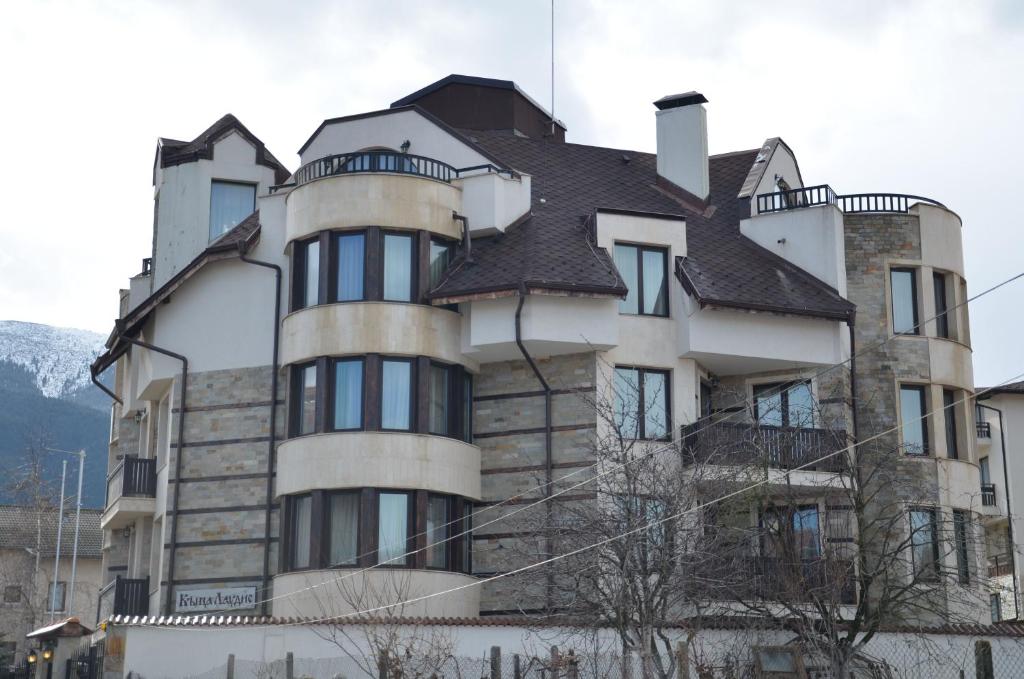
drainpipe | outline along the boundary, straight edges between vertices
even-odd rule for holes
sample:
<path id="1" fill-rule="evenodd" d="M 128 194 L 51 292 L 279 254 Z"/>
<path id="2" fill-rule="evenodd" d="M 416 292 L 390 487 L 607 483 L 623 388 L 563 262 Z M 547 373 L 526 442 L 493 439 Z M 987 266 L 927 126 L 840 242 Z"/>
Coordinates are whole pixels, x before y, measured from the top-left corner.
<path id="1" fill-rule="evenodd" d="M 280 266 L 272 263 L 252 259 L 246 256 L 240 244 L 239 255 L 242 262 L 274 270 L 275 276 L 275 299 L 273 325 L 273 346 L 269 430 L 268 459 L 266 477 L 266 488 L 265 533 L 263 562 L 261 615 L 268 615 L 268 593 L 270 581 L 269 559 L 271 535 L 271 508 L 273 500 L 273 481 L 275 466 L 276 422 L 278 385 L 279 359 L 280 307 L 282 279 L 282 270 Z"/>
<path id="2" fill-rule="evenodd" d="M 847 323 L 849 332 L 850 356 L 850 381 L 852 408 L 851 409 L 852 439 L 855 446 L 859 440 L 859 431 L 857 409 L 856 386 L 856 349 L 855 326 L 855 312 L 850 312 L 848 316 Z"/>
<path id="3" fill-rule="evenodd" d="M 465 263 L 473 263 L 471 245 L 471 238 L 468 223 L 468 218 L 453 211 L 452 216 L 453 220 L 460 221 L 463 226 L 463 243 L 465 254 Z"/>
<path id="4" fill-rule="evenodd" d="M 1014 600 L 1015 620 L 1020 620 L 1018 580 L 1016 569 L 1015 545 L 1013 527 L 1013 517 L 1010 494 L 1009 478 L 1003 418 L 1002 410 L 985 404 L 979 404 L 983 408 L 997 413 L 999 421 L 1002 463 L 1004 476 L 1004 494 L 1006 502 L 1007 522 L 1007 532 Z"/>
<path id="5" fill-rule="evenodd" d="M 123 400 L 99 381 L 98 376 L 93 366 L 90 366 L 90 376 L 92 383 L 120 405 L 123 405 Z"/>
<path id="6" fill-rule="evenodd" d="M 520 288 L 519 299 L 515 314 L 515 342 L 539 382 L 544 392 L 545 402 L 545 498 L 549 500 L 552 494 L 553 472 L 552 425 L 552 390 L 523 343 L 521 331 L 521 314 L 528 292 L 524 283 Z M 546 530 L 545 549 L 549 559 L 553 554 L 553 541 L 550 534 L 552 523 L 552 509 L 550 501 L 545 501 L 546 517 Z M 547 583 L 545 600 L 548 608 L 552 606 L 553 574 L 549 571 L 547 575 Z"/>
<path id="7" fill-rule="evenodd" d="M 187 385 L 188 359 L 184 356 L 160 347 L 132 338 L 121 335 L 120 339 L 139 347 L 165 355 L 182 363 L 177 444 L 178 445 L 175 463 L 175 469 L 173 499 L 173 511 L 168 509 L 165 513 L 170 514 L 171 521 L 170 528 L 170 547 L 168 563 L 167 592 L 165 600 L 164 615 L 172 614 L 174 572 L 177 530 L 177 518 L 181 483 L 180 479 L 184 442 L 184 427 Z"/>

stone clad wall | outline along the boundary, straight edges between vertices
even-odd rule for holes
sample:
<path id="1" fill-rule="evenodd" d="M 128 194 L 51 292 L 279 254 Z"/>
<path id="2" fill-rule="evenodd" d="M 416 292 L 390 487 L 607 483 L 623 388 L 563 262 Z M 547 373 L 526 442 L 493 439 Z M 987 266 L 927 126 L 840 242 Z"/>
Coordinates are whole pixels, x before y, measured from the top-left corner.
<path id="1" fill-rule="evenodd" d="M 474 382 L 474 443 L 481 448 L 482 503 L 474 517 L 474 573 L 484 576 L 511 569 L 539 556 L 540 543 L 527 537 L 543 520 L 545 505 L 496 521 L 543 496 L 546 477 L 545 456 L 545 400 L 541 387 L 526 360 L 484 364 Z M 556 490 L 587 479 L 593 459 L 593 437 L 597 422 L 594 408 L 596 361 L 595 353 L 583 353 L 537 360 L 538 367 L 552 388 L 552 433 L 553 486 Z M 481 594 L 481 614 L 537 608 L 543 604 L 543 589 L 536 576 L 512 577 L 484 585 Z M 569 492 L 552 503 L 586 501 L 595 495 L 587 486 Z M 507 504 L 489 509 L 496 503 L 508 500 Z M 560 484 L 558 479 L 573 474 Z"/>

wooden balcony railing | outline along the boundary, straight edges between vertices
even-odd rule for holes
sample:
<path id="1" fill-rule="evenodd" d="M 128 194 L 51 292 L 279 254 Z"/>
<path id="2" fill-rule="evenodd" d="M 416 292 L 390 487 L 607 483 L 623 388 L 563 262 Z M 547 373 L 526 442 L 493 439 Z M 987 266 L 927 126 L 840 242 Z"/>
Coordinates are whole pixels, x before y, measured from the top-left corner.
<path id="1" fill-rule="evenodd" d="M 142 497 L 151 498 L 155 497 L 156 487 L 156 460 L 152 458 L 147 459 L 132 457 L 125 457 L 107 476 L 107 494 L 105 506 L 109 507 L 113 502 L 122 497 Z"/>
<path id="2" fill-rule="evenodd" d="M 684 456 L 692 462 L 728 465 L 764 464 L 770 467 L 782 469 L 802 468 L 816 471 L 839 472 L 845 468 L 844 453 L 835 454 L 847 446 L 845 431 L 812 428 L 782 427 L 745 423 L 718 422 L 714 423 L 698 422 L 681 428 L 681 438 Z"/>
<path id="3" fill-rule="evenodd" d="M 149 578 L 133 579 L 123 578 L 118 576 L 100 590 L 98 598 L 96 623 L 115 615 L 147 615 L 149 606 Z"/>
<path id="4" fill-rule="evenodd" d="M 767 600 L 783 598 L 787 600 L 808 601 L 815 599 L 851 604 L 855 602 L 856 588 L 855 567 L 853 561 L 822 557 L 817 559 L 793 559 L 764 556 L 749 556 L 720 560 L 712 558 L 697 569 L 704 572 L 702 587 L 716 600 L 741 599 L 745 598 Z M 716 581 L 722 583 L 721 589 L 715 586 Z"/>

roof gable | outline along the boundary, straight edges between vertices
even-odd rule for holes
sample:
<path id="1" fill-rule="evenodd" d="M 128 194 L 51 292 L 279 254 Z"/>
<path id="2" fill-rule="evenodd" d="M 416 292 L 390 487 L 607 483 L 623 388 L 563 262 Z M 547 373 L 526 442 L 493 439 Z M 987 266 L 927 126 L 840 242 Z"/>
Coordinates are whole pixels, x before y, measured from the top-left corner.
<path id="1" fill-rule="evenodd" d="M 217 142 L 232 132 L 235 132 L 253 146 L 256 152 L 256 163 L 275 170 L 275 183 L 285 183 L 291 174 L 284 165 L 273 156 L 260 139 L 253 134 L 233 115 L 229 113 L 221 118 L 190 142 L 164 138 L 158 140 L 157 155 L 162 168 L 193 162 L 201 159 L 212 160 L 214 156 L 214 147 Z"/>

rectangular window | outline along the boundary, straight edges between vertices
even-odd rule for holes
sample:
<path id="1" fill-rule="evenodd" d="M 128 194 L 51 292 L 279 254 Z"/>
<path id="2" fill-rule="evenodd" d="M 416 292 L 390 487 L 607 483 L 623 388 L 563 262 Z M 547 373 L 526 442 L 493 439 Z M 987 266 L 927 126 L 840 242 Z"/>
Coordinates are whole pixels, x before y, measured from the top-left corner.
<path id="1" fill-rule="evenodd" d="M 709 418 L 712 413 L 712 386 L 702 380 L 700 383 L 699 393 L 700 403 L 700 418 Z"/>
<path id="2" fill-rule="evenodd" d="M 614 250 L 614 261 L 628 289 L 626 297 L 620 301 L 619 309 L 622 314 L 668 316 L 668 252 L 665 248 L 644 247 L 632 245 L 616 244 Z"/>
<path id="3" fill-rule="evenodd" d="M 292 497 L 291 516 L 291 568 L 296 569 L 310 568 L 311 542 L 312 499 L 310 495 Z"/>
<path id="4" fill-rule="evenodd" d="M 364 291 L 365 271 L 365 234 L 361 233 L 339 234 L 335 242 L 337 261 L 336 294 L 336 301 L 342 302 L 351 301 L 362 301 L 365 297 Z"/>
<path id="5" fill-rule="evenodd" d="M 20 585 L 7 585 L 4 589 L 4 597 L 3 599 L 4 603 L 18 603 L 21 601 L 22 593 L 22 589 Z"/>
<path id="6" fill-rule="evenodd" d="M 928 455 L 927 427 L 925 418 L 926 410 L 925 387 L 921 386 L 909 385 L 901 385 L 900 390 L 900 414 L 902 421 L 902 431 L 903 445 L 905 453 L 911 455 Z"/>
<path id="7" fill-rule="evenodd" d="M 341 566 L 353 566 L 357 564 L 358 552 L 358 535 L 360 496 L 359 492 L 331 493 L 329 508 L 329 563 L 330 567 Z"/>
<path id="8" fill-rule="evenodd" d="M 402 566 L 407 564 L 407 548 L 409 517 L 409 496 L 405 493 L 380 492 L 379 496 L 378 513 L 378 564 L 385 564 L 391 566 Z"/>
<path id="9" fill-rule="evenodd" d="M 464 374 L 463 383 L 463 440 L 467 442 L 472 442 L 473 438 L 472 432 L 473 418 L 473 386 L 472 377 L 468 372 Z"/>
<path id="10" fill-rule="evenodd" d="M 67 585 L 63 580 L 56 583 L 51 582 L 48 587 L 47 593 L 46 608 L 46 612 L 61 612 L 65 611 L 65 602 Z M 54 586 L 56 584 L 56 590 Z"/>
<path id="11" fill-rule="evenodd" d="M 362 429 L 363 361 L 360 357 L 350 359 L 340 359 L 334 362 L 333 419 L 333 430 L 353 430 Z"/>
<path id="12" fill-rule="evenodd" d="M 810 561 L 820 558 L 822 545 L 818 507 L 813 505 L 807 505 L 794 508 L 771 509 L 762 514 L 762 528 L 766 533 L 766 541 L 763 547 L 767 556 L 786 559 L 792 561 Z"/>
<path id="13" fill-rule="evenodd" d="M 759 425 L 806 428 L 813 427 L 815 404 L 810 381 L 802 381 L 789 384 L 783 383 L 763 384 L 755 385 L 753 389 L 755 418 Z"/>
<path id="14" fill-rule="evenodd" d="M 300 435 L 310 434 L 316 432 L 316 394 L 317 390 L 316 379 L 317 368 L 315 363 L 293 367 L 292 401 L 293 415 L 293 435 Z"/>
<path id="15" fill-rule="evenodd" d="M 435 288 L 440 282 L 444 274 L 452 259 L 454 251 L 454 245 L 450 242 L 444 241 L 437 239 L 431 239 L 430 245 L 429 262 L 429 284 L 431 289 Z"/>
<path id="16" fill-rule="evenodd" d="M 909 513 L 910 521 L 913 568 L 914 578 L 926 580 L 934 579 L 938 576 L 939 558 L 939 547 L 936 522 L 936 513 L 934 509 L 912 509 Z"/>
<path id="17" fill-rule="evenodd" d="M 319 271 L 320 247 L 318 238 L 303 242 L 295 243 L 293 253 L 292 288 L 292 311 L 319 304 Z"/>
<path id="18" fill-rule="evenodd" d="M 969 520 L 967 512 L 961 510 L 953 509 L 954 531 L 954 539 L 956 554 L 958 577 L 959 583 L 965 585 L 970 584 L 969 547 Z"/>
<path id="19" fill-rule="evenodd" d="M 947 453 L 947 457 L 951 459 L 958 459 L 958 443 L 956 421 L 956 399 L 954 390 L 943 389 L 944 423 Z"/>
<path id="20" fill-rule="evenodd" d="M 916 274 L 915 269 L 892 269 L 890 273 L 893 322 L 893 333 L 898 334 L 918 334 L 918 316 Z"/>
<path id="21" fill-rule="evenodd" d="M 949 309 L 946 281 L 946 275 L 938 272 L 933 272 L 933 281 L 936 321 L 936 332 L 938 337 L 950 338 L 949 328 L 948 307 Z"/>
<path id="22" fill-rule="evenodd" d="M 382 360 L 381 405 L 381 428 L 387 430 L 411 430 L 412 395 L 412 362 L 407 360 L 395 360 Z"/>
<path id="23" fill-rule="evenodd" d="M 991 484 L 989 457 L 984 457 L 979 460 L 980 478 L 982 484 Z"/>
<path id="24" fill-rule="evenodd" d="M 429 402 L 429 433 L 441 435 L 447 435 L 449 431 L 449 406 L 450 384 L 450 369 L 446 366 L 431 364 L 430 369 Z"/>
<path id="25" fill-rule="evenodd" d="M 383 291 L 383 299 L 388 301 L 411 302 L 413 297 L 413 237 L 409 235 L 386 233 L 383 239 L 384 246 L 383 275 L 384 284 Z"/>
<path id="26" fill-rule="evenodd" d="M 993 623 L 1000 622 L 1002 618 L 1001 613 L 1001 595 L 997 593 L 994 593 L 989 595 L 990 605 L 990 610 L 991 620 Z"/>
<path id="27" fill-rule="evenodd" d="M 623 367 L 616 367 L 614 377 L 615 415 L 616 425 L 624 437 L 640 439 L 659 439 L 667 436 L 671 428 L 669 382 L 669 373 L 665 371 Z"/>
<path id="28" fill-rule="evenodd" d="M 211 187 L 210 215 L 209 226 L 209 238 L 211 242 L 234 227 L 255 211 L 256 186 L 252 184 L 213 180 Z"/>
<path id="29" fill-rule="evenodd" d="M 457 541 L 458 548 L 457 563 L 453 564 L 453 570 L 469 573 L 472 571 L 472 528 L 473 506 L 470 502 L 466 501 L 461 503 L 461 519 L 459 523 L 455 524 L 458 528 L 458 533 L 462 535 Z"/>
<path id="30" fill-rule="evenodd" d="M 444 496 L 430 495 L 428 499 L 426 523 L 426 565 L 430 568 L 446 568 L 448 564 L 449 543 L 447 539 L 449 535 L 450 507 L 450 499 Z"/>

